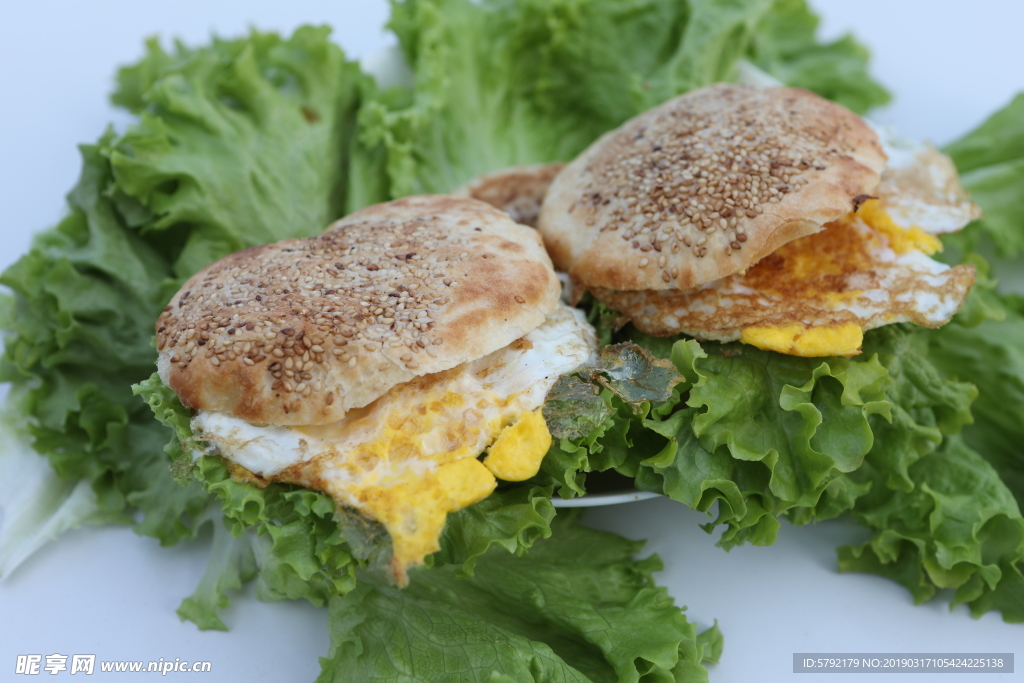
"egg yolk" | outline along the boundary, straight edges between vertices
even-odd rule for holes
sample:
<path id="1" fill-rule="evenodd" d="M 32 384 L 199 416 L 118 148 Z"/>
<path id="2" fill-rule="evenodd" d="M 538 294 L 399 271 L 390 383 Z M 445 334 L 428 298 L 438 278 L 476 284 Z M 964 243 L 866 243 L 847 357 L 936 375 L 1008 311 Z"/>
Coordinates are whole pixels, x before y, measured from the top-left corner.
<path id="1" fill-rule="evenodd" d="M 489 450 L 489 453 L 483 463 L 496 478 L 508 481 L 523 481 L 536 475 L 540 468 L 541 462 L 552 444 L 552 438 L 540 409 L 523 416 L 518 422 L 504 429 Z"/>
<path id="2" fill-rule="evenodd" d="M 850 356 L 859 353 L 863 338 L 863 331 L 857 324 L 849 323 L 828 327 L 807 327 L 798 323 L 779 326 L 758 326 L 745 328 L 741 334 L 741 340 L 745 343 L 764 349 L 791 355 L 807 357 L 832 356 Z"/>
<path id="3" fill-rule="evenodd" d="M 404 474 L 359 485 L 326 483 L 328 491 L 355 497 L 355 505 L 361 512 L 383 524 L 391 536 L 393 553 L 391 571 L 399 586 L 407 584 L 407 567 L 422 563 L 423 558 L 439 549 L 439 539 L 448 515 L 484 499 L 497 487 L 496 477 L 508 481 L 521 481 L 536 475 L 552 441 L 540 409 L 523 414 L 514 424 L 501 430 L 482 464 L 464 445 L 426 459 L 419 453 L 417 430 L 388 429 L 379 439 L 360 448 L 362 458 L 357 457 L 345 464 L 351 466 L 363 458 L 368 462 L 384 459 L 392 462 L 430 459 L 437 464 L 434 469 L 411 476 Z M 456 444 L 465 434 L 450 434 Z M 459 431 L 460 423 L 454 422 L 452 427 Z M 445 397 L 445 404 L 455 400 L 451 397 Z M 398 427 L 409 427 L 407 420 Z"/>
<path id="4" fill-rule="evenodd" d="M 930 255 L 942 251 L 942 242 L 935 236 L 924 232 L 920 227 L 914 226 L 905 229 L 897 224 L 892 219 L 883 209 L 879 200 L 873 199 L 863 202 L 855 215 L 888 239 L 889 245 L 897 254 L 903 254 L 913 250 L 918 250 Z"/>
<path id="5" fill-rule="evenodd" d="M 496 480 L 489 470 L 475 458 L 464 458 L 442 464 L 432 471 L 391 484 L 383 485 L 362 486 L 352 492 L 357 499 L 357 508 L 364 514 L 380 522 L 388 530 L 392 543 L 392 557 L 391 570 L 397 584 L 404 587 L 408 582 L 407 567 L 422 563 L 423 558 L 439 549 L 439 542 L 448 514 L 485 499 L 496 487 Z"/>

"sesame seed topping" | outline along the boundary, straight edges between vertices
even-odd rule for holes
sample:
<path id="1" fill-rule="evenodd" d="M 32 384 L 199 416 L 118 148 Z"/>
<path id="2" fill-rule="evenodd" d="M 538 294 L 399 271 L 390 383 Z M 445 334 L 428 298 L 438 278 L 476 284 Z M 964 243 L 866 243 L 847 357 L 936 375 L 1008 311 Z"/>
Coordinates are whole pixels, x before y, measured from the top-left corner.
<path id="1" fill-rule="evenodd" d="M 460 284 L 446 272 L 450 261 L 471 259 L 468 238 L 425 220 L 376 219 L 355 221 L 307 240 L 292 240 L 269 246 L 258 264 L 258 273 L 227 260 L 205 270 L 200 281 L 166 308 L 159 323 L 158 345 L 174 349 L 172 363 L 190 364 L 204 347 L 213 366 L 237 361 L 250 368 L 268 357 L 284 361 L 269 364 L 267 372 L 292 376 L 297 372 L 314 376 L 325 358 L 337 358 L 354 367 L 362 353 L 376 353 L 385 348 L 409 348 L 413 352 L 442 342 L 431 334 L 440 313 L 455 299 L 437 295 L 439 291 L 455 292 Z M 360 342 L 356 351 L 347 351 L 350 341 Z M 516 303 L 527 303 L 523 296 L 515 295 Z"/>
<path id="2" fill-rule="evenodd" d="M 712 249 L 731 254 L 739 251 L 746 240 L 744 223 L 759 216 L 812 181 L 816 171 L 826 170 L 837 158 L 850 154 L 854 143 L 842 134 L 823 125 L 811 126 L 803 111 L 795 112 L 796 95 L 738 86 L 718 86 L 679 98 L 618 129 L 584 170 L 577 208 L 584 209 L 584 220 L 593 219 L 605 231 L 616 231 L 631 249 L 647 254 L 653 251 L 680 255 L 682 245 L 699 257 Z M 641 269 L 651 264 L 647 257 L 635 261 Z M 658 257 L 658 267 L 664 269 L 667 262 Z"/>

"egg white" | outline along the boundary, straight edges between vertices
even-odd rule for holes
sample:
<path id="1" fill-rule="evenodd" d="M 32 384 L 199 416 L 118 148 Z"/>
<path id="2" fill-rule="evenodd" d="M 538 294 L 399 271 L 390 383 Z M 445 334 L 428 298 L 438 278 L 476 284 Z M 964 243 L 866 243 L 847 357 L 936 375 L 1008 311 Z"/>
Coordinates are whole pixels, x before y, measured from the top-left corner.
<path id="1" fill-rule="evenodd" d="M 888 213 L 895 222 L 903 226 L 917 226 L 929 234 L 938 235 L 957 231 L 982 215 L 979 207 L 972 203 L 960 183 L 957 171 L 951 160 L 927 142 L 900 138 L 892 129 L 872 125 L 878 134 L 888 161 L 875 194 L 880 197 Z"/>

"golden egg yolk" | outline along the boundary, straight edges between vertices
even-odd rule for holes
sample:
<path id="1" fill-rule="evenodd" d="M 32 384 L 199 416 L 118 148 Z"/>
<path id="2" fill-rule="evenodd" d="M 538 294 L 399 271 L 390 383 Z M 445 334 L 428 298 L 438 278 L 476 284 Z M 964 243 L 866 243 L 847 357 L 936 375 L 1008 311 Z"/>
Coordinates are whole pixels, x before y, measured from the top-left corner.
<path id="1" fill-rule="evenodd" d="M 422 563 L 423 558 L 439 549 L 439 540 L 448 515 L 484 499 L 496 488 L 496 481 L 490 471 L 475 458 L 464 458 L 442 464 L 432 471 L 388 485 L 363 486 L 352 492 L 358 500 L 358 510 L 384 525 L 391 537 L 393 551 L 391 569 L 397 585 L 404 587 L 408 582 L 407 567 Z"/>
<path id="2" fill-rule="evenodd" d="M 855 215 L 888 239 L 889 245 L 897 254 L 903 254 L 913 250 L 918 250 L 930 255 L 942 251 L 942 243 L 937 237 L 923 231 L 920 227 L 914 226 L 904 228 L 898 225 L 883 209 L 880 200 L 872 199 L 863 203 Z"/>
<path id="3" fill-rule="evenodd" d="M 552 438 L 540 409 L 522 416 L 519 421 L 503 430 L 490 448 L 489 453 L 483 463 L 496 478 L 508 481 L 522 481 L 534 476 L 539 472 L 541 462 L 551 446 Z"/>
<path id="4" fill-rule="evenodd" d="M 779 326 L 771 326 L 749 327 L 742 330 L 741 338 L 743 342 L 765 350 L 769 350 L 791 355 L 808 357 L 831 356 L 850 356 L 859 353 L 863 338 L 863 331 L 857 324 L 849 323 L 827 327 L 807 327 L 799 323 L 795 323 Z"/>
<path id="5" fill-rule="evenodd" d="M 482 463 L 461 447 L 442 455 L 444 461 L 431 471 L 397 481 L 354 487 L 347 492 L 356 496 L 360 511 L 383 524 L 391 536 L 393 552 L 392 571 L 398 585 L 403 586 L 407 583 L 407 567 L 422 563 L 423 558 L 439 549 L 439 539 L 448 515 L 484 499 L 496 488 L 496 477 L 508 481 L 522 481 L 535 475 L 552 442 L 541 409 L 523 414 L 518 421 L 502 430 Z M 409 433 L 393 432 L 371 446 L 375 457 L 394 456 L 405 449 Z"/>

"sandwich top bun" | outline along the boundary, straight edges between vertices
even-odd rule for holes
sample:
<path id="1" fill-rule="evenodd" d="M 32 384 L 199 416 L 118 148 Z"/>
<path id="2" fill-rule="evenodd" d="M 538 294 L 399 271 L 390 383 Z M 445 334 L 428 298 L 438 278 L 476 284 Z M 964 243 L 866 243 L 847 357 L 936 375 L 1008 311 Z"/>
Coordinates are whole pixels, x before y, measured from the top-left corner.
<path id="1" fill-rule="evenodd" d="M 369 207 L 340 220 L 321 235 L 250 248 L 228 256 L 197 273 L 183 285 L 157 321 L 158 367 L 162 380 L 191 408 L 228 412 L 249 422 L 282 425 L 315 425 L 337 421 L 349 410 L 367 405 L 395 385 L 481 357 L 507 345 L 540 325 L 557 304 L 561 287 L 536 231 L 513 222 L 506 214 L 476 200 L 445 196 L 418 196 Z"/>
<path id="2" fill-rule="evenodd" d="M 689 289 L 745 269 L 790 241 L 818 231 L 822 225 L 851 211 L 855 198 L 873 192 L 887 160 L 875 132 L 855 114 L 812 93 L 800 89 L 715 85 L 686 93 L 636 117 L 601 137 L 556 177 L 543 204 L 538 225 L 556 267 L 568 272 L 580 285 L 618 290 Z"/>

